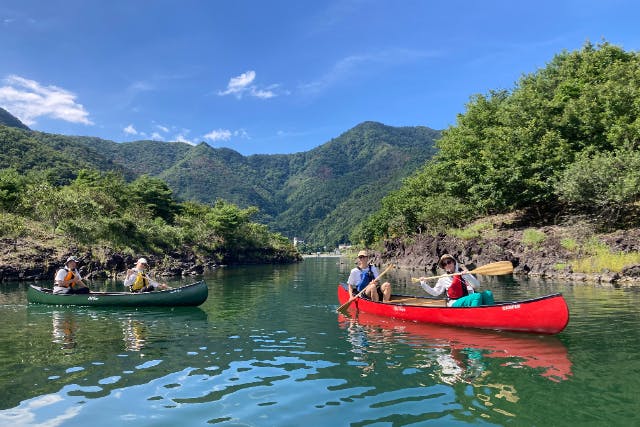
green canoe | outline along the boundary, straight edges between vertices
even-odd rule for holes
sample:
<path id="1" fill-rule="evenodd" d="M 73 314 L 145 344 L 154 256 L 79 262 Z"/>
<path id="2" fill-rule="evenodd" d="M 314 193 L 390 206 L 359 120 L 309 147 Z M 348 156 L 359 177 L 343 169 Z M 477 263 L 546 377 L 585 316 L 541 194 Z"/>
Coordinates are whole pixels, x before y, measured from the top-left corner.
<path id="1" fill-rule="evenodd" d="M 95 306 L 116 307 L 185 306 L 197 306 L 203 303 L 208 297 L 208 288 L 204 280 L 189 285 L 160 291 L 140 293 L 120 292 L 92 292 L 88 294 L 53 294 L 52 290 L 32 285 L 28 289 L 27 298 L 30 303 L 61 305 Z"/>

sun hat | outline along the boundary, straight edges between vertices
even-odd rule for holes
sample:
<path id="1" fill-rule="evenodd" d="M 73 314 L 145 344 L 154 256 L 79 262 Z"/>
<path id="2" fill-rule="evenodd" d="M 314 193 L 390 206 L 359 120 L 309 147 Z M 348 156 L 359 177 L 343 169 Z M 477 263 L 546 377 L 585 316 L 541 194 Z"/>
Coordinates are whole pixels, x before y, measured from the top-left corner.
<path id="1" fill-rule="evenodd" d="M 364 257 L 368 257 L 367 251 L 366 250 L 362 250 L 360 251 L 359 251 L 357 256 L 359 257 L 364 256 Z"/>
<path id="2" fill-rule="evenodd" d="M 443 254 L 440 258 L 438 264 L 441 268 L 444 268 L 444 261 L 448 259 L 452 260 L 455 264 L 456 262 L 456 261 L 454 257 L 452 255 L 448 254 Z"/>
<path id="3" fill-rule="evenodd" d="M 137 264 L 141 264 L 140 263 L 144 264 L 148 264 L 147 260 L 144 258 L 139 258 L 137 262 Z"/>
<path id="4" fill-rule="evenodd" d="M 65 264 L 66 266 L 69 262 L 73 261 L 77 263 L 79 263 L 79 259 L 74 256 L 69 256 L 66 261 Z"/>

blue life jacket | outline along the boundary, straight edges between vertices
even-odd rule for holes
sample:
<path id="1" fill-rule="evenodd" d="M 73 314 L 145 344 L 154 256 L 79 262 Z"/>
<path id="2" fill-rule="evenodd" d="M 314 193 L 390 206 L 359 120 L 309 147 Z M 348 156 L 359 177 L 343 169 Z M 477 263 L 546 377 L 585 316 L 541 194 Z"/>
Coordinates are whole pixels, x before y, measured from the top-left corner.
<path id="1" fill-rule="evenodd" d="M 371 265 L 370 264 L 368 269 L 362 270 L 358 267 L 358 268 L 361 272 L 361 276 L 359 281 L 356 285 L 356 290 L 358 293 L 362 291 L 374 278 L 374 274 L 373 274 Z"/>

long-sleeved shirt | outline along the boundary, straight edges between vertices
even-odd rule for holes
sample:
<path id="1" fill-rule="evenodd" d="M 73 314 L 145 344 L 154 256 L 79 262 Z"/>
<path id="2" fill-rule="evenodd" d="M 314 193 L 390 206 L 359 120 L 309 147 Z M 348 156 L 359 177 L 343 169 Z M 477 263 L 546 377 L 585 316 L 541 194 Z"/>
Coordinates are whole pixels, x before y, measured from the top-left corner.
<path id="1" fill-rule="evenodd" d="M 433 296 L 438 296 L 446 292 L 451 285 L 453 280 L 454 276 L 447 276 L 439 279 L 433 287 L 429 286 L 425 281 L 420 281 L 420 286 L 428 293 Z M 480 283 L 476 277 L 471 274 L 463 274 L 462 277 L 467 284 L 467 289 L 470 294 L 475 292 L 474 288 L 480 285 Z M 455 300 L 449 300 L 447 303 L 448 306 L 451 306 Z M 455 266 L 455 271 L 460 270 L 457 262 Z"/>

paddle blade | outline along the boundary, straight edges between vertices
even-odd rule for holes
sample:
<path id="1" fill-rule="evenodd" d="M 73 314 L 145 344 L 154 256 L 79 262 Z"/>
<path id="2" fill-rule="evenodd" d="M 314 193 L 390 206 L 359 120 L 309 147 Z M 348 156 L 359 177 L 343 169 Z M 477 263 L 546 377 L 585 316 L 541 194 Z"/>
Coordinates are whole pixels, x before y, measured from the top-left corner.
<path id="1" fill-rule="evenodd" d="M 352 297 L 345 303 L 337 308 L 336 311 L 342 313 L 346 313 L 350 305 L 356 298 Z"/>
<path id="2" fill-rule="evenodd" d="M 481 266 L 469 272 L 473 274 L 490 275 L 501 275 L 510 274 L 514 271 L 513 264 L 509 261 L 500 261 Z"/>

